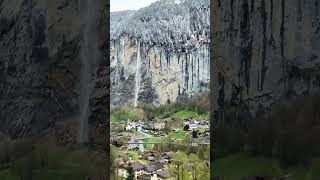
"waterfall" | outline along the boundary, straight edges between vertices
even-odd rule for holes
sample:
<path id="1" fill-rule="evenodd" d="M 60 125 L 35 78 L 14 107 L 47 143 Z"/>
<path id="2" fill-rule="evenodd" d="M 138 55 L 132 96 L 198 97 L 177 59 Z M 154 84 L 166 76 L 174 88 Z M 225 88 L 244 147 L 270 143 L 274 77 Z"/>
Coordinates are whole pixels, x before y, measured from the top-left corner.
<path id="1" fill-rule="evenodd" d="M 88 142 L 88 119 L 90 114 L 89 107 L 90 99 L 90 95 L 93 89 L 94 82 L 92 79 L 92 74 L 93 66 L 96 61 L 98 57 L 97 40 L 96 34 L 92 28 L 95 27 L 93 19 L 96 17 L 94 7 L 95 3 L 88 1 L 90 0 L 85 0 L 83 6 L 84 4 L 85 10 L 82 18 L 84 25 L 83 32 L 83 36 L 80 55 L 81 63 L 82 67 L 80 77 L 80 95 L 79 99 L 80 105 L 80 111 L 78 120 L 79 120 L 78 142 L 83 143 Z"/>
<path id="2" fill-rule="evenodd" d="M 125 44 L 125 40 L 123 39 L 120 40 L 120 44 L 121 50 L 120 48 L 121 52 L 121 61 L 120 59 L 121 66 L 124 66 L 125 62 L 125 47 L 126 49 Z"/>
<path id="3" fill-rule="evenodd" d="M 141 63 L 140 46 L 140 41 L 138 42 L 137 55 L 136 70 L 135 81 L 134 98 L 134 107 L 137 107 L 138 105 L 138 101 L 140 88 L 141 74 L 140 75 L 141 67 Z"/>

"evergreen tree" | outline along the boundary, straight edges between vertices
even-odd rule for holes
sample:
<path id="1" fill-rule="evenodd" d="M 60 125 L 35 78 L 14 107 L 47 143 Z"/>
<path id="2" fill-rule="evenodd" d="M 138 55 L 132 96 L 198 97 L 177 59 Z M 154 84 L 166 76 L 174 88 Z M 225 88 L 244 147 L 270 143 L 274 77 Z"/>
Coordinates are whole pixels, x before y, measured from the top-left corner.
<path id="1" fill-rule="evenodd" d="M 192 131 L 192 137 L 194 138 L 198 138 L 198 134 L 197 131 Z"/>
<path id="2" fill-rule="evenodd" d="M 189 129 L 189 125 L 188 124 L 184 126 L 184 131 L 188 131 Z"/>
<path id="3" fill-rule="evenodd" d="M 135 175 L 134 177 L 134 171 L 132 167 L 130 165 L 127 170 L 128 171 L 128 175 L 127 180 L 134 180 Z"/>

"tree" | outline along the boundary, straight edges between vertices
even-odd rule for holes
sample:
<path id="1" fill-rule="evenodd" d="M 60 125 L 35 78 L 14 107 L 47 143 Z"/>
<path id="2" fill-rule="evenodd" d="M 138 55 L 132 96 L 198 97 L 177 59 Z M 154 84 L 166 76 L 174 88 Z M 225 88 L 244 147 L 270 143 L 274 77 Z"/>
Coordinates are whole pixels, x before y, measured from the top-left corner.
<path id="1" fill-rule="evenodd" d="M 183 141 L 183 142 L 185 145 L 189 145 L 191 138 L 190 134 L 187 134 Z"/>
<path id="2" fill-rule="evenodd" d="M 172 134 L 168 134 L 164 141 L 168 146 L 167 146 L 165 150 L 164 148 L 164 151 L 168 150 L 168 151 L 172 150 L 173 142 L 172 138 Z"/>
<path id="3" fill-rule="evenodd" d="M 210 171 L 209 166 L 208 166 L 204 163 L 202 162 L 198 164 L 197 169 L 198 170 L 196 175 L 196 179 L 203 180 L 209 180 L 210 178 Z"/>
<path id="4" fill-rule="evenodd" d="M 132 167 L 130 165 L 127 170 L 128 171 L 128 175 L 127 180 L 134 180 L 135 178 L 134 171 Z"/>
<path id="5" fill-rule="evenodd" d="M 115 147 L 120 147 L 124 145 L 124 141 L 119 139 L 118 140 L 114 140 L 112 141 L 112 145 L 117 146 Z"/>
<path id="6" fill-rule="evenodd" d="M 194 138 L 198 138 L 198 131 L 193 130 L 192 133 L 192 137 Z"/>
<path id="7" fill-rule="evenodd" d="M 184 126 L 184 131 L 188 131 L 189 129 L 189 125 L 188 124 Z"/>
<path id="8" fill-rule="evenodd" d="M 197 176 L 198 172 L 197 174 L 198 170 L 198 166 L 200 162 L 200 161 L 197 155 L 194 154 L 190 154 L 189 157 L 190 162 L 190 166 L 192 174 L 192 179 L 195 180 Z"/>
<path id="9" fill-rule="evenodd" d="M 154 156 L 155 160 L 158 160 L 156 161 L 160 160 L 161 156 L 160 152 L 156 152 Z"/>
<path id="10" fill-rule="evenodd" d="M 173 158 L 172 168 L 172 170 L 171 168 L 173 174 L 177 175 L 177 179 L 179 180 L 183 180 L 184 178 L 184 174 L 187 169 L 186 167 L 187 167 L 188 156 L 183 152 L 182 151 L 178 151 L 175 155 L 174 160 Z"/>
<path id="11" fill-rule="evenodd" d="M 114 179 L 118 179 L 117 166 L 117 161 L 116 161 L 118 153 L 117 152 L 115 148 L 111 146 L 110 160 L 111 164 L 111 177 L 114 177 Z"/>
<path id="12" fill-rule="evenodd" d="M 169 134 L 170 130 L 170 128 L 168 124 L 168 123 L 167 119 L 165 122 L 165 126 L 164 131 L 166 134 Z"/>

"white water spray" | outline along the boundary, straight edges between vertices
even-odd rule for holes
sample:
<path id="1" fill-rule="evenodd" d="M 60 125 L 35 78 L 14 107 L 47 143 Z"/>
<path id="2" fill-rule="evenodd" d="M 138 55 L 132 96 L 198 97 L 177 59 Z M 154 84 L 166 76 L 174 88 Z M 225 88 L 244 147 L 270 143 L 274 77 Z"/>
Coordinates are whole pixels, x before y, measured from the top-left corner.
<path id="1" fill-rule="evenodd" d="M 141 75 L 140 73 L 141 69 L 141 63 L 140 46 L 140 40 L 138 43 L 137 57 L 136 68 L 135 82 L 134 97 L 134 107 L 137 107 L 138 105 L 139 91 L 140 91 Z"/>

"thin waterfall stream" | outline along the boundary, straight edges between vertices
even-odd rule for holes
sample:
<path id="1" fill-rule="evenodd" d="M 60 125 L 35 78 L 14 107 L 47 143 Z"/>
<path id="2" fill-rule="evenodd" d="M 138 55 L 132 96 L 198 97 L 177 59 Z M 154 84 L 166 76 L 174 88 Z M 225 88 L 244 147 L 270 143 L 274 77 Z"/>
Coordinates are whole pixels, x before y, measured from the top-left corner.
<path id="1" fill-rule="evenodd" d="M 135 81 L 134 98 L 134 107 L 137 107 L 138 105 L 139 94 L 141 81 L 141 62 L 140 45 L 140 41 L 138 42 L 137 55 L 136 70 Z"/>
<path id="2" fill-rule="evenodd" d="M 78 143 L 84 143 L 88 142 L 88 120 L 90 112 L 89 110 L 90 96 L 93 88 L 92 73 L 92 66 L 97 56 L 96 55 L 93 42 L 92 37 L 93 32 L 91 32 L 92 23 L 92 19 L 91 19 L 94 15 L 93 9 L 94 5 L 89 2 L 91 1 L 85 0 L 86 6 L 83 21 L 84 19 L 84 27 L 83 38 L 80 55 L 81 63 L 82 67 L 81 72 L 81 78 L 80 83 L 81 87 L 80 94 L 80 105 L 79 128 L 79 132 Z"/>

